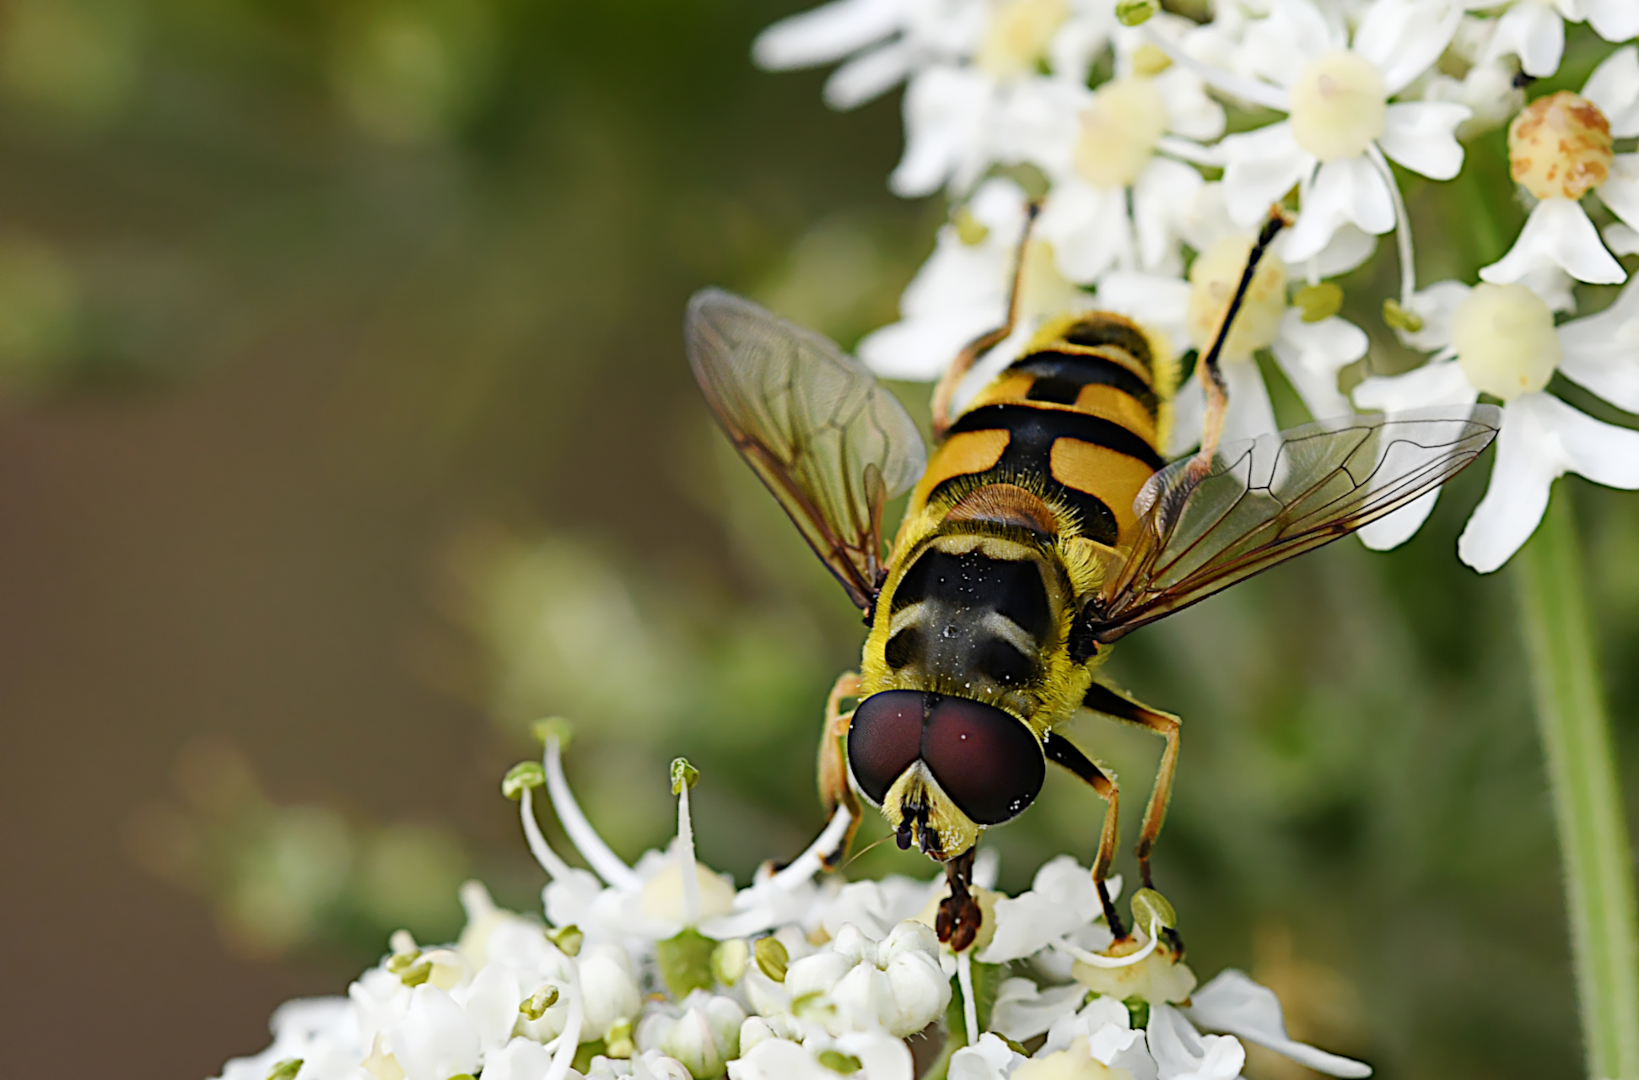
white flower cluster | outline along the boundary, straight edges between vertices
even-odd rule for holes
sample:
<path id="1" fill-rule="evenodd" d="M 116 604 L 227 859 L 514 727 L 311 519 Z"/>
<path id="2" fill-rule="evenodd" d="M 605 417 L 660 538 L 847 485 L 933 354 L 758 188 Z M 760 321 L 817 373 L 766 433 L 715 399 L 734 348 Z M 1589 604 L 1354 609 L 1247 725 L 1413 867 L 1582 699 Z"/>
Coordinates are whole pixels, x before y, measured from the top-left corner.
<path id="1" fill-rule="evenodd" d="M 783 69 L 842 61 L 824 91 L 833 107 L 851 108 L 905 81 L 906 150 L 889 184 L 905 197 L 945 190 L 957 207 L 932 256 L 902 296 L 902 319 L 861 342 L 860 357 L 888 378 L 934 380 L 964 344 L 1002 324 L 1025 215 L 1025 192 L 996 168 L 1030 166 L 1048 186 L 1023 264 L 1019 325 L 965 379 L 958 404 L 1016 355 L 1041 317 L 1084 306 L 1119 311 L 1168 334 L 1180 352 L 1204 346 L 1221 321 L 1259 221 L 1294 190 L 1296 221 L 1263 265 L 1223 357 L 1230 402 L 1226 440 L 1275 431 L 1274 413 L 1253 356 L 1266 348 L 1316 419 L 1351 412 L 1338 374 L 1369 351 L 1366 332 L 1338 315 L 1343 292 L 1329 280 L 1372 259 L 1380 236 L 1395 233 L 1401 288 L 1384 313 L 1405 344 L 1433 355 L 1427 366 L 1397 378 L 1369 378 L 1352 393 L 1354 406 L 1408 408 L 1496 397 L 1507 405 L 1489 492 L 1464 532 L 1458 554 L 1482 572 L 1499 568 L 1537 527 L 1553 480 L 1569 470 L 1610 486 L 1639 489 L 1639 433 L 1592 419 L 1547 390 L 1556 371 L 1626 412 L 1639 410 L 1639 302 L 1628 291 L 1608 313 L 1554 325 L 1575 306 L 1571 284 L 1624 282 L 1618 255 L 1639 254 L 1639 153 L 1617 153 L 1615 142 L 1639 136 L 1639 49 L 1639 4 L 1631 0 L 1215 0 L 1206 22 L 1160 12 L 1157 0 L 837 0 L 769 27 L 753 48 L 763 67 Z M 1510 179 L 1534 208 L 1507 255 L 1475 272 L 1479 285 L 1445 282 L 1417 288 L 1411 226 L 1391 160 L 1409 180 L 1453 180 L 1465 167 L 1464 141 L 1509 123 Z M 1610 50 L 1578 94 L 1564 90 L 1526 103 L 1525 82 L 1557 73 L 1565 52 L 1565 23 L 1586 22 Z M 1369 547 L 1392 547 L 1415 533 L 1433 505 L 1434 493 L 1362 533 Z M 1183 451 L 1199 435 L 1202 395 L 1193 381 L 1182 387 L 1170 451 Z M 1582 204 L 1597 198 L 1603 236 Z"/>
<path id="2" fill-rule="evenodd" d="M 469 921 L 457 944 L 425 949 L 400 930 L 389 955 L 354 982 L 344 997 L 292 1001 L 273 1014 L 273 1043 L 260 1054 L 228 1062 L 219 1080 L 580 1080 L 581 1076 L 668 1080 L 842 1080 L 1233 1080 L 1245 1061 L 1244 1038 L 1335 1076 L 1369 1076 L 1369 1067 L 1289 1039 L 1275 994 L 1236 971 L 1225 971 L 1205 987 L 1163 944 L 1156 917 L 1144 933 L 1113 941 L 1087 869 L 1062 856 L 1039 869 L 1031 889 L 1014 898 L 992 891 L 996 864 L 981 859 L 974 876 L 985 916 L 978 941 L 960 956 L 940 945 L 930 925 L 945 884 L 894 877 L 879 881 L 815 880 L 822 851 L 835 849 L 848 822 L 842 811 L 800 859 L 740 890 L 695 860 L 688 808 L 688 776 L 673 784 L 679 795 L 679 832 L 668 853 L 650 851 L 633 867 L 619 860 L 585 820 L 563 777 L 557 737 L 548 737 L 544 765 L 521 766 L 508 776 L 532 850 L 548 873 L 543 920 L 500 910 L 476 882 L 461 892 Z M 549 847 L 534 821 L 530 788 L 543 782 L 569 837 L 596 874 L 570 867 Z"/>

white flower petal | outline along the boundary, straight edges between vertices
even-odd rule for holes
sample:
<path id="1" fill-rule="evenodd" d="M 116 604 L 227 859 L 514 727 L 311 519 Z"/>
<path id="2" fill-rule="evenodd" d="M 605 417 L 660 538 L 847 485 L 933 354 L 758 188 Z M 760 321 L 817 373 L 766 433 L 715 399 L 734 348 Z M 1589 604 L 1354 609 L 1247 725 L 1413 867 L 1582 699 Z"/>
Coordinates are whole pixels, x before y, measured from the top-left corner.
<path id="1" fill-rule="evenodd" d="M 1500 284 L 1519 282 L 1530 270 L 1543 265 L 1557 266 L 1579 280 L 1592 283 L 1610 284 L 1624 282 L 1626 275 L 1621 266 L 1602 244 L 1597 231 L 1579 204 L 1571 199 L 1555 198 L 1540 201 L 1532 211 L 1514 245 L 1502 259 L 1482 269 L 1479 274 L 1483 281 Z"/>
<path id="2" fill-rule="evenodd" d="M 1364 156 L 1332 160 L 1322 164 L 1303 200 L 1303 206 L 1285 249 L 1291 259 L 1301 261 L 1323 250 L 1339 227 L 1348 222 L 1368 233 L 1383 234 L 1394 228 L 1395 214 L 1390 192 L 1382 175 Z"/>
<path id="3" fill-rule="evenodd" d="M 388 1033 L 391 1050 L 404 1072 L 406 1080 L 444 1080 L 453 1075 L 476 1072 L 480 1061 L 480 1040 L 464 1010 L 444 991 L 428 983 L 414 987 L 409 1008 L 403 1019 Z"/>
<path id="4" fill-rule="evenodd" d="M 1357 533 L 1360 540 L 1367 548 L 1376 551 L 1385 551 L 1394 549 L 1407 541 L 1417 532 L 1433 511 L 1440 489 L 1436 487 L 1399 509 L 1360 528 Z"/>
<path id="5" fill-rule="evenodd" d="M 1177 243 L 1184 213 L 1192 206 L 1204 182 L 1195 168 L 1157 156 L 1150 162 L 1134 183 L 1132 194 L 1132 212 L 1137 241 L 1139 267 L 1147 271 L 1180 270 Z"/>
<path id="6" fill-rule="evenodd" d="M 1613 254 L 1620 256 L 1639 254 L 1639 231 L 1619 221 L 1606 226 L 1600 233 L 1606 246 Z"/>
<path id="7" fill-rule="evenodd" d="M 1035 226 L 1037 235 L 1052 244 L 1058 267 L 1068 280 L 1085 283 L 1094 281 L 1103 272 L 1119 262 L 1130 263 L 1133 249 L 1132 223 L 1128 215 L 1125 189 L 1101 190 L 1079 181 L 1071 181 L 1057 186 L 1043 208 Z"/>
<path id="8" fill-rule="evenodd" d="M 1639 35 L 1639 7 L 1630 0 L 1582 0 L 1583 11 L 1590 26 L 1606 41 L 1615 42 L 1625 41 Z"/>
<path id="9" fill-rule="evenodd" d="M 1557 330 L 1562 351 L 1559 369 L 1565 376 L 1613 404 L 1631 413 L 1639 413 L 1639 278 L 1628 283 L 1610 307 L 1594 315 L 1562 324 Z"/>
<path id="10" fill-rule="evenodd" d="M 1315 280 L 1322 280 L 1346 273 L 1358 267 L 1371 257 L 1377 247 L 1377 237 L 1349 224 L 1340 225 L 1323 250 L 1302 261 L 1302 269 Z M 1283 247 L 1278 253 L 1285 259 L 1285 252 Z M 1282 233 L 1281 240 L 1290 235 Z"/>
<path id="11" fill-rule="evenodd" d="M 1497 454 L 1487 491 L 1459 538 L 1458 551 L 1460 559 L 1482 573 L 1494 571 L 1506 562 L 1533 533 L 1546 509 L 1552 481 L 1569 470 L 1596 482 L 1625 489 L 1639 488 L 1639 432 L 1616 427 L 1593 419 L 1543 391 L 1518 397 L 1505 406 L 1502 430 L 1497 440 Z"/>
<path id="12" fill-rule="evenodd" d="M 962 177 L 979 172 L 988 150 L 983 137 L 989 122 L 993 85 L 989 78 L 974 68 L 958 68 L 943 65 L 926 68 L 911 79 L 905 94 L 903 108 L 906 139 L 905 153 L 889 178 L 890 189 L 905 198 L 930 194 L 950 180 L 959 186 Z"/>
<path id="13" fill-rule="evenodd" d="M 1433 352 L 1449 347 L 1452 339 L 1451 323 L 1456 309 L 1468 296 L 1473 287 L 1461 282 L 1448 280 L 1435 283 L 1414 294 L 1407 307 L 1424 322 L 1422 328 L 1416 332 L 1397 331 L 1402 341 L 1413 348 L 1427 352 Z"/>
<path id="14" fill-rule="evenodd" d="M 1242 227 L 1256 224 L 1265 217 L 1270 205 L 1314 171 L 1316 159 L 1298 146 L 1292 134 L 1290 122 L 1282 121 L 1253 131 L 1225 137 L 1218 146 L 1225 162 L 1222 188 L 1225 205 L 1232 220 Z"/>
<path id="15" fill-rule="evenodd" d="M 1255 22 L 1246 30 L 1243 46 L 1243 58 L 1250 70 L 1282 86 L 1290 86 L 1310 61 L 1345 44 L 1342 38 L 1316 6 L 1306 0 L 1278 0 L 1267 18 Z"/>
<path id="16" fill-rule="evenodd" d="M 1004 1080 L 1012 1070 L 1026 1058 L 1011 1049 L 998 1035 L 987 1032 L 981 1035 L 976 1046 L 965 1046 L 957 1050 L 950 1060 L 947 1072 L 948 1080 Z"/>
<path id="17" fill-rule="evenodd" d="M 1172 133 L 1203 142 L 1216 140 L 1223 135 L 1226 119 L 1222 105 L 1206 93 L 1205 85 L 1197 74 L 1175 64 L 1154 78 L 1153 84 L 1160 93 L 1167 107 L 1169 119 L 1168 130 Z"/>
<path id="18" fill-rule="evenodd" d="M 1446 180 L 1457 176 L 1463 161 L 1463 150 L 1455 136 L 1456 128 L 1473 114 L 1466 105 L 1450 103 L 1415 102 L 1390 104 L 1385 111 L 1384 132 L 1377 142 L 1384 154 L 1401 165 L 1436 180 Z"/>
<path id="19" fill-rule="evenodd" d="M 1477 399 L 1478 393 L 1469 383 L 1460 365 L 1453 360 L 1437 361 L 1395 376 L 1374 376 L 1365 380 L 1354 389 L 1353 396 L 1356 404 L 1365 409 L 1394 413 L 1432 406 L 1473 404 Z"/>
<path id="20" fill-rule="evenodd" d="M 1639 226 L 1639 153 L 1615 154 L 1607 180 L 1597 190 L 1598 198 L 1629 227 Z"/>
<path id="21" fill-rule="evenodd" d="M 1562 15 L 1546 4 L 1529 0 L 1511 5 L 1496 21 L 1490 40 L 1482 56 L 1482 62 L 1489 63 L 1509 55 L 1518 56 L 1522 71 L 1539 79 L 1551 76 L 1557 71 L 1563 54 L 1564 30 Z"/>
<path id="22" fill-rule="evenodd" d="M 991 1013 L 991 1028 L 999 1034 L 1021 1043 L 1047 1031 L 1062 1017 L 1073 1014 L 1087 995 L 1086 988 L 1078 984 L 1041 989 L 1031 979 L 1016 978 L 1006 980 L 1001 987 Z"/>
<path id="23" fill-rule="evenodd" d="M 1229 398 L 1222 436 L 1223 443 L 1254 439 L 1260 436 L 1277 432 L 1278 428 L 1271 401 L 1261 373 L 1256 363 L 1244 361 L 1224 364 L 1222 369 Z"/>
<path id="24" fill-rule="evenodd" d="M 1403 89 L 1435 63 L 1451 41 L 1463 14 L 1462 5 L 1451 0 L 1374 0 L 1362 16 L 1353 38 L 1352 48 L 1378 66 L 1383 72 L 1386 89 L 1391 96 Z"/>
<path id="25" fill-rule="evenodd" d="M 1363 1063 L 1324 1052 L 1288 1038 L 1279 1000 L 1271 990 L 1257 983 L 1241 972 L 1229 969 L 1193 993 L 1187 1015 L 1200 1027 L 1227 1032 L 1264 1046 L 1317 1071 L 1340 1077 L 1363 1077 L 1371 1075 L 1372 1069 Z"/>
<path id="26" fill-rule="evenodd" d="M 861 1063 L 863 1080 L 912 1080 L 914 1073 L 914 1062 L 909 1048 L 902 1039 L 875 1032 L 852 1031 L 839 1036 L 836 1041 L 837 1049 L 858 1059 Z"/>
<path id="27" fill-rule="evenodd" d="M 520 1036 L 510 1040 L 505 1046 L 486 1054 L 482 1074 L 485 1080 L 544 1080 L 551 1065 L 551 1056 L 543 1045 L 527 1037 Z"/>
<path id="28" fill-rule="evenodd" d="M 828 106 L 839 111 L 849 110 L 873 100 L 904 80 L 910 73 L 917 57 L 915 46 L 905 40 L 895 40 L 859 55 L 841 66 L 827 79 L 822 92 L 823 99 Z"/>
<path id="29" fill-rule="evenodd" d="M 767 70 L 786 70 L 830 63 L 887 37 L 903 25 L 907 5 L 901 0 L 835 0 L 835 2 L 782 19 L 762 31 L 752 45 L 752 56 L 755 63 Z"/>
<path id="30" fill-rule="evenodd" d="M 1615 51 L 1597 66 L 1583 87 L 1582 95 L 1596 105 L 1609 121 L 1613 138 L 1625 138 L 1639 135 L 1639 49 L 1631 45 Z"/>
<path id="31" fill-rule="evenodd" d="M 1233 1036 L 1199 1035 L 1179 1011 L 1168 1004 L 1152 1004 L 1149 1023 L 1146 1032 L 1150 1050 L 1158 1065 L 1160 1080 L 1230 1080 L 1238 1076 L 1245 1061 L 1245 1050 Z"/>
<path id="32" fill-rule="evenodd" d="M 1352 410 L 1337 385 L 1338 375 L 1342 368 L 1365 355 L 1369 342 L 1364 331 L 1340 317 L 1334 316 L 1311 323 L 1305 322 L 1300 312 L 1294 309 L 1283 315 L 1279 336 L 1272 346 L 1273 354 L 1314 418 L 1321 419 L 1349 414 Z"/>

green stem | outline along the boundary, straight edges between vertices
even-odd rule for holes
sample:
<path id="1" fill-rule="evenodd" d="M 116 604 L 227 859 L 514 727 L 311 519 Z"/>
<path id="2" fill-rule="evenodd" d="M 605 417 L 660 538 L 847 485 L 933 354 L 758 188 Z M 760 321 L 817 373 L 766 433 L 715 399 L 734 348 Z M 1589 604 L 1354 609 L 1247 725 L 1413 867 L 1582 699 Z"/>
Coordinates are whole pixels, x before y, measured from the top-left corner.
<path id="1" fill-rule="evenodd" d="M 1517 558 L 1520 611 L 1562 855 L 1566 897 L 1589 1077 L 1593 1080 L 1639 1080 L 1639 921 L 1636 917 L 1634 861 L 1628 838 L 1602 694 L 1596 643 L 1585 601 L 1575 520 L 1566 491 L 1551 501 L 1543 522 Z"/>

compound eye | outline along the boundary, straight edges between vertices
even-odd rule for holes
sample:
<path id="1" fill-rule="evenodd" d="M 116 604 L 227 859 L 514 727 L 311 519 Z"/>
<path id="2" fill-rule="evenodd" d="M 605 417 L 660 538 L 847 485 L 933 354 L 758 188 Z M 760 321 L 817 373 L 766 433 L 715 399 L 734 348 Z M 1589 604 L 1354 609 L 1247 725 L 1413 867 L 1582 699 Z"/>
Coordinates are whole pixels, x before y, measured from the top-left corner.
<path id="1" fill-rule="evenodd" d="M 970 819 L 980 825 L 994 825 L 1009 820 L 1028 806 L 1039 792 L 1045 777 L 1045 759 L 1041 743 L 1023 721 L 991 705 L 961 698 L 944 697 L 934 706 L 923 733 L 922 755 L 943 790 Z"/>
<path id="2" fill-rule="evenodd" d="M 856 707 L 848 732 L 847 752 L 850 768 L 863 793 L 874 803 L 881 804 L 895 781 L 916 761 L 920 753 L 923 723 L 927 712 L 925 700 L 932 696 L 911 690 L 883 691 L 868 697 Z"/>

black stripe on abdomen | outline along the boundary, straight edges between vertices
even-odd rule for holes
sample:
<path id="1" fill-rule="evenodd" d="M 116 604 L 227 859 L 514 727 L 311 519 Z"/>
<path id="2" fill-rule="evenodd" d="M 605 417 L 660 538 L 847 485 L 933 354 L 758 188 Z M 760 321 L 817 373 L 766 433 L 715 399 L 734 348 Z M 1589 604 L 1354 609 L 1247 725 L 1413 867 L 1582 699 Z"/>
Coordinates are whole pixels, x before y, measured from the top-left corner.
<path id="1" fill-rule="evenodd" d="M 1065 404 L 1074 404 L 1082 386 L 1093 384 L 1107 385 L 1124 393 L 1138 402 L 1154 418 L 1158 413 L 1158 399 L 1151 386 L 1130 370 L 1116 361 L 1098 355 L 1070 353 L 1049 350 L 1026 355 L 1015 361 L 1008 369 L 1033 375 L 1037 380 L 1028 395 L 1029 399 Z"/>
<path id="2" fill-rule="evenodd" d="M 1069 438 L 1100 446 L 1143 462 L 1154 471 L 1166 464 L 1144 438 L 1111 421 L 1079 412 L 1011 404 L 997 404 L 978 408 L 962 415 L 950 429 L 951 433 L 1000 429 L 1009 432 L 1009 442 L 999 461 L 988 472 L 1036 477 L 1048 492 L 1062 497 L 1079 514 L 1085 535 L 1098 542 L 1115 546 L 1120 530 L 1113 512 L 1097 494 L 1065 485 L 1053 476 L 1051 464 L 1052 447 L 1059 438 Z M 937 494 L 964 477 L 953 477 L 938 485 L 931 494 Z"/>
<path id="3" fill-rule="evenodd" d="M 1122 318 L 1094 313 L 1082 318 L 1069 329 L 1064 338 L 1069 343 L 1086 347 L 1095 347 L 1111 345 L 1124 349 L 1147 369 L 1153 371 L 1154 362 L 1149 343 L 1141 331 Z"/>

